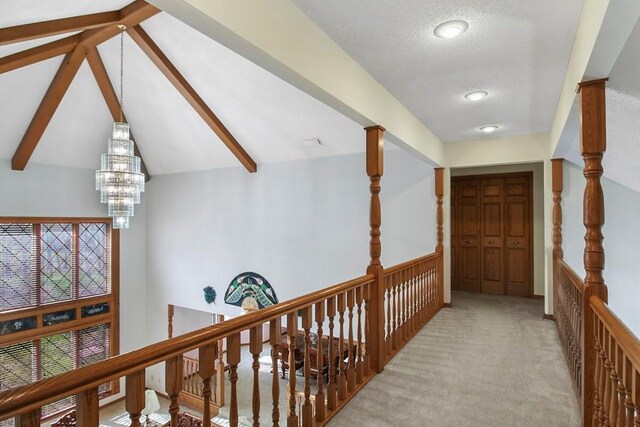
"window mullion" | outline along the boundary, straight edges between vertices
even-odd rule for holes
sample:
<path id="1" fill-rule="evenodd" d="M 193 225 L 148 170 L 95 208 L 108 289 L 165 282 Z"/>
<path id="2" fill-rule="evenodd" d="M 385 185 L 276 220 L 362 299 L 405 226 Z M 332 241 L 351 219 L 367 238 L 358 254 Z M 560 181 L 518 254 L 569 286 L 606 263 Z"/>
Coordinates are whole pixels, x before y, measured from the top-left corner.
<path id="1" fill-rule="evenodd" d="M 34 300 L 35 306 L 41 306 L 41 278 L 42 274 L 41 269 L 41 223 L 36 223 L 38 224 L 33 224 L 34 240 L 34 253 L 33 257 L 34 269 L 34 279 L 33 277 L 34 284 L 35 302 Z"/>
<path id="2" fill-rule="evenodd" d="M 76 301 L 79 297 L 79 239 L 80 231 L 79 233 L 80 226 L 77 222 L 72 225 L 72 233 L 73 237 L 72 248 L 73 259 L 72 272 L 72 299 Z"/>

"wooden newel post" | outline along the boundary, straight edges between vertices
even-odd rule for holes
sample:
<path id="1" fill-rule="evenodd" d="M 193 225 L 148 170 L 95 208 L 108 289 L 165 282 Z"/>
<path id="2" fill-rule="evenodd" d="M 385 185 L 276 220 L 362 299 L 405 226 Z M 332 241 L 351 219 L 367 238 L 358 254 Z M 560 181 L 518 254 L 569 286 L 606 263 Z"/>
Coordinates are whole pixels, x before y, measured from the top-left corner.
<path id="1" fill-rule="evenodd" d="M 563 258 L 562 241 L 562 219 L 561 196 L 563 189 L 563 159 L 551 159 L 552 173 L 553 215 L 553 315 L 557 316 L 558 292 L 559 282 L 557 264 L 556 260 Z"/>
<path id="2" fill-rule="evenodd" d="M 444 180 L 444 168 L 435 168 L 435 189 L 437 209 L 436 216 L 437 233 L 436 234 L 436 251 L 439 255 L 438 278 L 438 301 L 441 308 L 444 304 L 444 248 L 443 241 L 444 237 L 443 230 L 443 219 L 444 221 L 443 208 Z"/>
<path id="3" fill-rule="evenodd" d="M 378 373 L 383 371 L 385 362 L 384 341 L 384 282 L 383 277 L 384 271 L 380 261 L 381 251 L 380 231 L 381 221 L 381 208 L 379 195 L 380 191 L 380 181 L 383 174 L 383 139 L 385 129 L 380 126 L 365 127 L 366 135 L 366 168 L 370 181 L 370 263 L 367 269 L 367 274 L 374 274 L 376 278 L 370 297 L 370 319 L 369 323 L 370 331 L 369 335 L 370 343 L 369 348 L 371 352 L 371 368 Z"/>
<path id="4" fill-rule="evenodd" d="M 581 83 L 578 88 L 581 110 L 581 151 L 584 162 L 584 174 L 586 181 L 584 193 L 583 220 L 586 229 L 585 240 L 584 261 L 586 274 L 584 282 L 583 307 L 583 347 L 582 351 L 583 405 L 583 425 L 590 426 L 593 422 L 595 390 L 594 381 L 595 349 L 593 323 L 593 313 L 589 304 L 590 297 L 595 295 L 607 303 L 607 289 L 603 279 L 604 257 L 602 227 L 605 221 L 604 208 L 604 196 L 600 180 L 603 173 L 602 160 L 606 147 L 605 79 Z"/>

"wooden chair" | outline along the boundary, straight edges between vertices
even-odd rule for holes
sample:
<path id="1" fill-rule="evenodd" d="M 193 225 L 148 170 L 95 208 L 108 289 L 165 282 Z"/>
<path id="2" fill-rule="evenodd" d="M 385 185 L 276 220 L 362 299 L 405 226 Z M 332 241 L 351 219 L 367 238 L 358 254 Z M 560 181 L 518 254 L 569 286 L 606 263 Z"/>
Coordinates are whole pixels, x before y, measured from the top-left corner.
<path id="1" fill-rule="evenodd" d="M 76 410 L 69 412 L 63 416 L 53 423 L 52 422 L 51 427 L 76 427 L 77 425 L 76 414 Z"/>
<path id="2" fill-rule="evenodd" d="M 179 414 L 178 427 L 202 427 L 204 423 L 200 419 L 188 413 L 184 412 L 185 413 Z M 163 427 L 167 427 L 171 425 L 169 421 L 168 423 L 164 424 Z"/>
<path id="3" fill-rule="evenodd" d="M 323 358 L 323 365 L 319 373 L 318 369 L 318 350 L 314 348 L 309 350 L 310 368 L 310 377 L 316 379 L 317 379 L 320 372 L 323 377 L 326 377 L 328 381 L 328 373 L 329 367 L 327 358 Z"/>
<path id="4" fill-rule="evenodd" d="M 285 379 L 286 371 L 290 369 L 289 364 L 289 347 L 287 343 L 280 343 L 280 355 L 282 374 L 282 379 Z M 300 358 L 300 351 L 296 347 L 295 352 L 295 357 L 294 376 L 296 371 L 303 367 L 304 363 L 304 360 Z"/>

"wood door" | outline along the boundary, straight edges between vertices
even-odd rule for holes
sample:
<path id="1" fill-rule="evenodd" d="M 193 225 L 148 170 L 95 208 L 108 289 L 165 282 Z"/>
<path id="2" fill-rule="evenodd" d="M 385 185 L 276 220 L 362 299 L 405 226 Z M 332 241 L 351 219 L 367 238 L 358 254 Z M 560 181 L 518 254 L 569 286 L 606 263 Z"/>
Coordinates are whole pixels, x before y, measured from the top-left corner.
<path id="1" fill-rule="evenodd" d="M 477 292 L 481 292 L 480 279 L 480 249 L 479 241 L 480 237 L 479 184 L 479 180 L 469 180 L 460 182 L 458 201 L 458 230 L 459 234 L 458 239 L 458 281 L 460 290 Z"/>
<path id="2" fill-rule="evenodd" d="M 502 178 L 481 179 L 481 248 L 480 254 L 481 258 L 481 292 L 492 294 L 505 294 L 503 238 L 504 234 L 503 197 L 504 182 Z"/>
<path id="3" fill-rule="evenodd" d="M 459 182 L 451 182 L 451 204 L 450 209 L 451 231 L 451 285 L 453 290 L 459 290 L 458 257 L 459 252 L 458 249 L 459 242 L 458 241 L 458 206 L 459 202 L 458 199 L 460 184 Z"/>
<path id="4" fill-rule="evenodd" d="M 531 232 L 530 191 L 530 180 L 528 176 L 520 177 L 505 178 L 504 190 L 505 194 L 504 202 L 505 228 L 505 235 L 506 243 L 505 247 L 506 285 L 506 295 L 531 296 L 531 290 Z"/>

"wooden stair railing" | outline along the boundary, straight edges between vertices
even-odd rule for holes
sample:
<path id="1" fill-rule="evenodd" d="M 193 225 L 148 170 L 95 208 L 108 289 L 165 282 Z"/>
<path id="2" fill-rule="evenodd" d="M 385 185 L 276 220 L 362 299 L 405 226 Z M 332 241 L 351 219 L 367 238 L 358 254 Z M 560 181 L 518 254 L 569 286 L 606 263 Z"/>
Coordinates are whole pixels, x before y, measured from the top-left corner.
<path id="1" fill-rule="evenodd" d="M 224 341 L 230 381 L 229 400 L 230 426 L 237 426 L 240 409 L 238 403 L 238 366 L 241 360 L 240 332 L 250 331 L 249 352 L 253 360 L 251 366 L 253 379 L 252 406 L 242 409 L 251 412 L 254 425 L 279 425 L 285 423 L 280 418 L 280 407 L 284 404 L 287 411 L 286 425 L 323 425 L 353 397 L 377 372 L 371 357 L 370 338 L 378 333 L 371 311 L 373 306 L 384 307 L 382 303 L 372 303 L 378 292 L 374 287 L 378 281 L 373 273 L 285 302 L 93 364 L 58 376 L 0 393 L 0 419 L 15 417 L 17 427 L 40 426 L 40 408 L 44 405 L 71 395 L 78 396 L 78 420 L 83 427 L 98 427 L 98 391 L 99 384 L 126 377 L 125 407 L 130 416 L 132 426 L 140 426 L 141 413 L 144 407 L 145 368 L 164 362 L 166 371 L 165 384 L 170 403 L 171 427 L 177 426 L 179 419 L 179 394 L 186 389 L 202 396 L 205 411 L 212 398 L 211 382 L 219 363 L 219 342 Z M 389 337 L 396 343 L 395 351 L 407 342 L 442 306 L 443 281 L 440 271 L 442 253 L 438 252 L 388 269 L 385 281 L 396 296 L 394 307 L 398 316 Z M 287 399 L 282 402 L 277 362 L 283 324 L 286 324 L 290 366 L 295 366 L 296 337 L 302 336 L 301 352 L 304 356 L 303 377 L 299 378 L 294 374 L 288 375 Z M 258 357 L 263 349 L 262 327 L 269 324 L 270 336 L 268 340 L 274 365 L 273 375 L 267 376 L 272 383 L 271 397 L 261 396 L 259 368 Z M 270 420 L 260 420 L 262 399 L 271 400 L 272 416 Z M 199 363 L 185 359 L 183 354 L 198 349 Z M 318 337 L 316 352 L 312 357 L 311 334 Z M 210 413 L 204 412 L 203 426 L 211 427 Z M 334 342 L 334 326 L 339 328 L 340 341 Z M 324 384 L 323 375 L 318 372 L 328 372 L 328 384 Z M 312 378 L 316 383 L 315 397 L 311 392 Z M 327 324 L 329 338 L 322 332 Z M 190 380 L 199 377 L 196 387 Z M 301 407 L 296 395 L 301 392 Z M 312 358 L 316 365 L 312 372 Z"/>
<path id="2" fill-rule="evenodd" d="M 593 314 L 593 340 L 596 348 L 591 349 L 594 362 L 594 376 L 590 379 L 594 385 L 593 417 L 592 426 L 611 426 L 630 427 L 640 425 L 640 341 L 611 310 L 604 301 L 597 296 L 592 296 L 588 301 Z"/>

